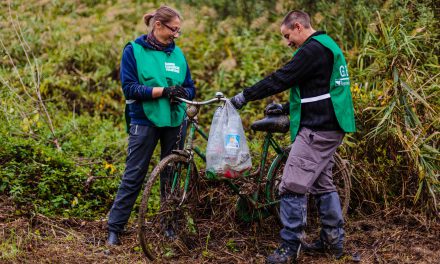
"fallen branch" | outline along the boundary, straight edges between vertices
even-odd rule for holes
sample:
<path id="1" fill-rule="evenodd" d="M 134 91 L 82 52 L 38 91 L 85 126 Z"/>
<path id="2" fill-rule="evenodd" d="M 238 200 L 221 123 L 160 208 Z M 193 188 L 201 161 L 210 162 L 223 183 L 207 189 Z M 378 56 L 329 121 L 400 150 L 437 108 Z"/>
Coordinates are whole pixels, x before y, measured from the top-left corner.
<path id="1" fill-rule="evenodd" d="M 41 223 L 42 224 L 47 225 L 59 231 L 65 235 L 69 234 L 70 235 L 74 237 L 78 240 L 82 240 L 83 238 L 83 237 L 71 231 L 61 227 L 55 224 L 55 221 L 54 221 L 47 217 L 41 214 L 37 214 L 35 218 L 36 218 L 36 221 Z"/>

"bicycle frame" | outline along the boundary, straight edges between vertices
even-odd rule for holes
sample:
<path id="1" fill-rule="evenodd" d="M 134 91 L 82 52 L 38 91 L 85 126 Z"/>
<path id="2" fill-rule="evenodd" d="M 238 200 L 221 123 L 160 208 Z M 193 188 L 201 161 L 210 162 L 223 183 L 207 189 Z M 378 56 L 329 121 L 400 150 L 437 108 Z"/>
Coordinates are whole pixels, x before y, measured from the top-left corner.
<path id="1" fill-rule="evenodd" d="M 250 196 L 240 193 L 240 186 L 229 179 L 223 179 L 221 180 L 226 181 L 230 188 L 238 195 L 242 198 L 247 199 L 252 205 L 256 209 L 264 208 L 278 203 L 280 201 L 270 201 L 269 192 L 267 188 L 265 190 L 267 203 L 259 203 L 261 185 L 265 182 L 264 177 L 264 169 L 266 165 L 269 149 L 271 148 L 276 152 L 277 156 L 269 168 L 267 176 L 272 177 L 276 165 L 286 154 L 273 137 L 272 133 L 267 132 L 264 139 L 259 166 L 260 170 L 257 170 L 258 175 L 256 179 L 257 187 L 257 191 Z M 190 123 L 189 132 L 185 144 L 184 151 L 189 154 L 189 159 L 193 160 L 194 152 L 206 163 L 206 155 L 199 147 L 192 145 L 197 133 L 200 134 L 204 140 L 208 141 L 208 136 L 198 124 L 196 120 L 193 117 L 186 120 Z M 190 161 L 185 180 L 184 191 L 187 192 L 190 178 L 191 163 Z M 174 177 L 172 189 L 174 189 L 178 176 Z M 268 177 L 267 181 L 270 180 Z"/>
<path id="2" fill-rule="evenodd" d="M 188 223 L 189 219 L 193 220 L 192 213 L 197 217 L 197 203 L 201 201 L 198 190 L 198 172 L 195 162 L 195 155 L 199 156 L 206 165 L 206 156 L 204 151 L 194 144 L 198 133 L 207 142 L 209 136 L 199 125 L 196 118 L 200 105 L 223 101 L 227 100 L 220 93 L 216 98 L 203 102 L 195 102 L 180 100 L 190 105 L 186 109 L 187 115 L 185 129 L 189 134 L 184 140 L 184 149 L 173 150 L 171 154 L 160 161 L 151 174 L 143 192 L 139 213 L 139 222 L 138 231 L 140 243 L 144 254 L 151 260 L 166 255 L 170 250 L 171 241 L 166 232 L 169 226 L 183 226 L 188 225 L 190 234 L 201 236 L 199 232 L 193 231 L 195 222 Z M 265 131 L 259 159 L 259 168 L 248 177 L 244 176 L 236 179 L 220 178 L 237 196 L 235 214 L 244 222 L 259 221 L 271 215 L 280 217 L 280 210 L 277 206 L 280 202 L 277 188 L 280 181 L 282 171 L 291 147 L 284 148 L 280 146 L 272 133 Z M 347 211 L 349 203 L 350 187 L 349 168 L 344 165 L 344 161 L 336 154 L 335 163 L 343 173 L 338 173 L 340 184 L 336 187 L 341 187 L 344 195 L 343 212 Z M 275 150 L 276 156 L 271 163 L 268 159 L 270 149 Z M 151 238 L 158 241 L 157 245 L 150 245 Z M 253 127 L 261 131 L 265 126 L 256 126 Z M 187 235 L 187 231 L 181 230 L 183 232 L 175 235 Z M 180 244 L 175 244 L 171 249 L 180 247 Z M 273 131 L 286 131 L 277 129 L 269 128 Z M 163 175 L 167 181 L 163 185 Z M 156 187 L 160 187 L 160 192 L 157 191 Z M 158 207 L 155 201 L 160 201 Z"/>

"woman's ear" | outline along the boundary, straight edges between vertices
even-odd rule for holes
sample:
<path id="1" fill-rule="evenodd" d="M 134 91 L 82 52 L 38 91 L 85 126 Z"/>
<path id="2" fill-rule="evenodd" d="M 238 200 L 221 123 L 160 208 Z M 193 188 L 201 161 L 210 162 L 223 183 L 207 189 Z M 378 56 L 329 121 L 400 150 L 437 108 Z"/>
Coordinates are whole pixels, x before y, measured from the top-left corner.
<path id="1" fill-rule="evenodd" d="M 154 26 L 156 28 L 161 28 L 161 26 L 162 26 L 160 21 L 155 21 Z"/>

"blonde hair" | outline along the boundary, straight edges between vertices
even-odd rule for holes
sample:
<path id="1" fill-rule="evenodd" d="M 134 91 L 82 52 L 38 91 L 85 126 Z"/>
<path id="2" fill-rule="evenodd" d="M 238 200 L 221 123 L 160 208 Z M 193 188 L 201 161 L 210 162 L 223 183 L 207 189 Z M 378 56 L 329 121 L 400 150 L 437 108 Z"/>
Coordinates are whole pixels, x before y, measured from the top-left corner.
<path id="1" fill-rule="evenodd" d="M 143 18 L 144 23 L 148 26 L 153 25 L 157 21 L 161 22 L 162 23 L 166 23 L 170 22 L 173 18 L 177 17 L 181 20 L 182 19 L 180 14 L 179 13 L 179 12 L 172 8 L 164 5 L 164 6 L 159 7 L 158 9 L 153 12 L 144 15 Z"/>

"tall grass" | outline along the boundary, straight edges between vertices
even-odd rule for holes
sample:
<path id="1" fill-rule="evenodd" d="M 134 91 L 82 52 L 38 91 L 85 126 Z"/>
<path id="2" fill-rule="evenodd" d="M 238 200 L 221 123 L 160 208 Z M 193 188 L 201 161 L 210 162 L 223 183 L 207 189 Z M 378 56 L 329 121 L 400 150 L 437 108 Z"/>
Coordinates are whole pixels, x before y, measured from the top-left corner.
<path id="1" fill-rule="evenodd" d="M 177 42 L 187 57 L 198 90 L 197 97 L 204 100 L 220 90 L 230 97 L 253 84 L 288 61 L 293 51 L 285 47 L 279 32 L 279 24 L 286 11 L 293 9 L 303 9 L 312 13 L 314 27 L 328 32 L 344 50 L 349 67 L 357 120 L 358 132 L 347 136 L 340 150 L 353 165 L 354 187 L 353 209 L 368 212 L 396 205 L 413 208 L 430 213 L 438 211 L 439 187 L 439 114 L 440 100 L 439 59 L 440 47 L 438 21 L 431 1 L 362 0 L 310 1 L 237 1 L 235 5 L 228 1 L 197 1 L 181 0 L 174 3 L 184 16 L 183 34 Z M 1 58 L 0 63 L 1 96 L 0 117 L 7 121 L 0 124 L 1 140 L 12 143 L 0 145 L 1 192 L 18 197 L 31 197 L 41 205 L 40 211 L 80 215 L 83 207 L 89 217 L 95 209 L 102 213 L 109 206 L 124 165 L 125 141 L 123 118 L 123 100 L 118 73 L 120 57 L 125 44 L 147 30 L 141 20 L 142 14 L 154 9 L 160 2 L 126 1 L 54 1 L 32 0 L 28 1 L 3 1 L 0 5 Z M 251 103 L 241 111 L 245 128 L 262 116 L 265 105 L 272 101 L 284 102 L 288 100 L 288 91 L 264 100 Z M 200 124 L 207 127 L 212 116 L 211 108 L 203 108 L 200 115 Z M 76 176 L 63 178 L 63 194 L 55 190 L 54 180 L 64 173 Z M 246 131 L 252 140 L 251 148 L 257 151 L 260 134 Z M 59 139 L 62 155 L 52 151 L 53 146 L 47 143 Z M 47 120 L 42 104 L 52 121 L 52 130 Z M 15 158 L 9 154 L 17 151 L 26 153 Z M 87 191 L 77 192 L 81 185 L 89 186 Z M 14 31 L 14 25 L 19 25 L 21 30 Z M 37 145 L 39 150 L 30 150 Z"/>
<path id="2" fill-rule="evenodd" d="M 381 91 L 377 101 L 363 110 L 370 117 L 366 121 L 370 124 L 364 139 L 371 142 L 388 142 L 391 150 L 396 151 L 406 159 L 407 171 L 402 171 L 403 175 L 407 175 L 402 187 L 410 190 L 402 189 L 401 195 L 404 199 L 406 195 L 412 196 L 415 203 L 419 200 L 423 189 L 430 195 L 435 208 L 437 208 L 438 184 L 438 175 L 440 168 L 440 154 L 438 147 L 440 136 L 439 129 L 439 106 L 435 101 L 440 91 L 438 67 L 429 63 L 438 59 L 426 48 L 438 45 L 438 32 L 425 32 L 428 28 L 415 25 L 410 26 L 399 24 L 393 24 L 383 21 L 381 14 L 376 12 L 375 30 L 370 31 L 365 35 L 366 40 L 358 58 L 359 73 L 363 71 L 365 76 L 376 90 Z M 411 190 L 414 183 L 411 177 L 417 177 L 417 191 Z M 427 94 L 426 90 L 432 92 Z"/>

